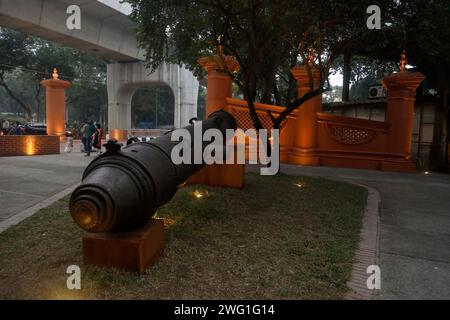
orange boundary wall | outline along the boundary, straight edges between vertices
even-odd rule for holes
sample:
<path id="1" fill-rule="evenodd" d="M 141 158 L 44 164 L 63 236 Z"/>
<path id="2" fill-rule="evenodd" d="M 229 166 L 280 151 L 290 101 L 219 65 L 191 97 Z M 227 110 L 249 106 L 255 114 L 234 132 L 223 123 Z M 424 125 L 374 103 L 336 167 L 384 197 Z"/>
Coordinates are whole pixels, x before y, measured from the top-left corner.
<path id="1" fill-rule="evenodd" d="M 411 159 L 411 148 L 416 90 L 425 78 L 422 74 L 403 70 L 385 78 L 382 83 L 388 90 L 387 118 L 385 122 L 372 121 L 333 115 L 323 113 L 321 96 L 313 97 L 290 115 L 282 125 L 280 137 L 280 160 L 285 163 L 301 165 L 343 167 L 404 172 L 415 172 L 416 168 Z M 232 82 L 227 72 L 239 71 L 239 66 L 236 60 L 229 56 L 224 56 L 220 48 L 217 55 L 201 59 L 199 63 L 208 73 L 207 115 L 220 109 L 224 109 L 233 114 L 240 128 L 245 131 L 254 127 L 246 101 L 232 99 Z M 243 186 L 243 167 L 233 168 L 226 166 L 210 166 L 201 171 L 191 182 L 220 185 L 220 181 L 228 181 L 222 186 Z M 294 67 L 291 71 L 298 83 L 298 95 L 303 96 L 311 90 L 310 80 L 312 77 L 312 88 L 317 89 L 320 85 L 320 72 L 312 63 L 309 68 L 305 66 Z M 283 111 L 283 107 L 255 103 L 255 107 L 265 129 L 271 129 L 272 125 L 269 113 L 276 116 Z"/>
<path id="2" fill-rule="evenodd" d="M 280 136 L 280 160 L 284 163 L 300 165 L 308 165 L 342 167 L 401 172 L 415 172 L 416 168 L 411 159 L 411 149 L 414 108 L 416 89 L 425 78 L 422 74 L 403 71 L 384 78 L 383 83 L 389 90 L 386 122 L 374 121 L 327 114 L 322 112 L 322 101 L 320 97 L 310 100 L 289 116 L 283 126 Z M 249 113 L 246 101 L 235 99 L 227 98 L 227 109 L 236 119 L 240 128 L 245 131 L 253 126 Z M 255 103 L 257 113 L 266 129 L 272 128 L 268 111 L 277 116 L 285 108 Z M 305 84 L 305 71 L 297 67 L 292 71 L 299 82 Z M 299 94 L 303 95 L 308 88 L 299 84 Z"/>
<path id="3" fill-rule="evenodd" d="M 416 90 L 425 78 L 422 74 L 404 70 L 384 78 L 383 84 L 388 90 L 387 118 L 385 122 L 372 121 L 333 115 L 323 113 L 321 96 L 314 97 L 306 102 L 297 110 L 288 116 L 282 127 L 280 138 L 280 160 L 285 163 L 301 165 L 346 167 L 390 171 L 413 172 L 417 169 L 411 159 L 411 148 Z M 239 71 L 239 65 L 233 57 L 224 56 L 220 47 L 217 55 L 201 59 L 199 63 L 208 73 L 207 115 L 223 108 L 232 114 L 243 131 L 254 128 L 246 101 L 236 99 L 232 99 L 232 81 L 227 72 Z M 243 185 L 243 168 L 234 168 L 223 166 L 214 168 L 208 167 L 191 180 L 196 182 L 216 185 L 220 181 L 234 177 L 235 182 L 224 185 Z M 303 96 L 311 90 L 310 80 L 312 77 L 312 88 L 317 89 L 320 85 L 320 72 L 314 64 L 308 66 L 296 66 L 291 71 L 298 83 L 298 95 Z M 282 112 L 283 107 L 255 103 L 255 107 L 265 129 L 271 129 L 272 123 L 269 113 L 276 116 Z"/>
<path id="4" fill-rule="evenodd" d="M 356 168 L 363 169 L 404 172 L 415 172 L 415 166 L 408 155 L 400 153 L 388 153 L 390 135 L 390 125 L 384 122 L 375 121 L 339 116 L 316 112 L 316 129 L 317 144 L 305 152 L 296 145 L 296 137 L 302 133 L 298 126 L 298 112 L 293 112 L 281 130 L 280 139 L 280 162 L 290 164 Z M 250 116 L 245 101 L 236 99 L 227 99 L 227 111 L 234 115 L 241 129 L 245 130 L 249 129 Z M 284 108 L 256 103 L 257 112 L 260 118 L 265 119 L 268 110 L 276 117 Z M 306 132 L 307 136 L 311 134 Z"/>

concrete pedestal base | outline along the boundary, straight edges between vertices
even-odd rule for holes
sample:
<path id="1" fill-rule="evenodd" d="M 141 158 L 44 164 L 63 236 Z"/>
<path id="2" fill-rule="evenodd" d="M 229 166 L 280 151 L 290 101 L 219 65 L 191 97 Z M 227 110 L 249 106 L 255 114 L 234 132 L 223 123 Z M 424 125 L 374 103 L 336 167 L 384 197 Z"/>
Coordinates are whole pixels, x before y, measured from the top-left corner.
<path id="1" fill-rule="evenodd" d="M 163 220 L 152 219 L 146 225 L 139 229 L 134 231 L 121 233 L 86 234 L 83 238 L 83 255 L 85 264 L 103 267 L 109 267 L 142 273 L 157 260 L 164 250 L 164 224 Z"/>

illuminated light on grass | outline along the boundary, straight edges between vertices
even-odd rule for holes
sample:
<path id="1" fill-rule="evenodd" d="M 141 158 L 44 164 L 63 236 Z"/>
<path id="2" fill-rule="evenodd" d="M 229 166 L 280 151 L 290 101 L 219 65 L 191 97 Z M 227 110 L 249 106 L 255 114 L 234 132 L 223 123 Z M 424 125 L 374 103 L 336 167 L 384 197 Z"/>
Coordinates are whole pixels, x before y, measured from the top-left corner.
<path id="1" fill-rule="evenodd" d="M 167 218 L 163 218 L 164 222 L 164 226 L 167 228 L 168 228 L 178 223 L 178 221 L 177 220 L 166 217 Z"/>
<path id="2" fill-rule="evenodd" d="M 204 197 L 203 193 L 202 193 L 199 191 L 195 191 L 193 195 L 194 195 L 195 198 L 200 199 Z"/>
<path id="3" fill-rule="evenodd" d="M 298 183 L 294 183 L 295 186 L 299 188 L 305 188 L 306 187 L 306 183 L 304 182 L 300 182 Z"/>
<path id="4" fill-rule="evenodd" d="M 166 217 L 159 217 L 157 212 L 153 217 L 153 219 L 163 220 L 165 229 L 166 228 L 169 228 L 179 223 L 181 216 L 179 217 L 174 218 Z"/>
<path id="5" fill-rule="evenodd" d="M 191 197 L 192 196 L 196 199 L 201 199 L 205 198 L 208 194 L 208 192 L 198 191 L 200 190 L 195 190 L 195 191 L 191 193 Z"/>
<path id="6" fill-rule="evenodd" d="M 429 171 L 425 171 L 424 174 L 426 175 L 430 175 L 430 172 Z"/>

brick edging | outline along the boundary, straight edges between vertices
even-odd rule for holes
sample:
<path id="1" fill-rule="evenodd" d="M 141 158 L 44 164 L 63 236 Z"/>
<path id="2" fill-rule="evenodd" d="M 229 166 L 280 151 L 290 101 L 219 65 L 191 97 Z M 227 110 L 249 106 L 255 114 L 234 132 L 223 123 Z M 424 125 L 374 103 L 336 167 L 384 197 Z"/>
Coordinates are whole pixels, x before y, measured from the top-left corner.
<path id="1" fill-rule="evenodd" d="M 350 279 L 347 283 L 350 292 L 345 295 L 344 299 L 349 300 L 371 300 L 375 298 L 376 291 L 367 289 L 367 280 L 371 274 L 366 274 L 368 266 L 375 265 L 379 265 L 379 250 L 380 228 L 380 218 L 379 214 L 381 199 L 379 192 L 375 189 L 364 185 L 358 185 L 368 190 L 367 206 L 366 206 L 363 219 L 363 225 L 360 234 L 360 240 L 358 248 L 355 252 L 353 262 L 352 271 Z"/>

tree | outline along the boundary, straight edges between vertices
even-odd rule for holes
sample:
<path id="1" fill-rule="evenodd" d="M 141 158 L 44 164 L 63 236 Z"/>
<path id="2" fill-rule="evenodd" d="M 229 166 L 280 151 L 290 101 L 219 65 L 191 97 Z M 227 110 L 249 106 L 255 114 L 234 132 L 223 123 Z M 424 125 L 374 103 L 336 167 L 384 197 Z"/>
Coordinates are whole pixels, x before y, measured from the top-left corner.
<path id="1" fill-rule="evenodd" d="M 348 100 L 343 99 L 346 94 L 342 93 L 343 98 L 342 101 L 355 100 L 366 100 L 368 96 L 369 87 L 376 84 L 381 84 L 381 80 L 387 75 L 399 69 L 397 61 L 393 62 L 379 60 L 358 55 L 352 55 L 348 75 L 348 79 L 344 79 L 344 84 L 348 83 Z M 344 63 L 345 57 L 341 56 L 335 62 L 333 66 L 333 72 L 335 73 L 345 74 L 345 69 L 349 67 Z"/>
<path id="2" fill-rule="evenodd" d="M 323 101 L 326 103 L 331 103 L 338 102 L 342 101 L 342 93 L 343 87 L 339 86 L 333 86 L 332 88 L 323 95 Z"/>
<path id="3" fill-rule="evenodd" d="M 200 83 L 199 89 L 199 93 L 197 103 L 198 107 L 198 111 L 197 118 L 201 120 L 204 120 L 206 116 L 206 86 L 204 86 L 201 84 Z"/>
<path id="4" fill-rule="evenodd" d="M 75 73 L 71 64 L 66 62 L 70 61 L 71 49 L 65 48 L 50 42 L 44 41 L 13 30 L 2 28 L 0 31 L 0 84 L 11 98 L 17 102 L 24 110 L 28 121 L 33 121 L 33 110 L 32 103 L 20 97 L 20 93 L 14 90 L 12 90 L 7 80 L 7 75 L 14 75 L 23 79 L 29 86 L 34 88 L 34 95 L 37 105 L 36 111 L 39 122 L 42 96 L 42 87 L 39 83 L 46 78 L 50 78 L 54 67 L 58 68 L 62 78 L 72 78 Z"/>
<path id="5" fill-rule="evenodd" d="M 342 101 L 349 101 L 350 99 L 350 87 L 352 68 L 351 70 L 352 61 L 352 57 L 353 59 L 351 52 L 346 51 L 343 55 L 343 84 L 342 97 Z"/>
<path id="6" fill-rule="evenodd" d="M 156 129 L 173 127 L 174 121 L 174 96 L 171 88 L 166 85 L 153 85 L 151 86 L 142 88 L 136 91 L 132 100 L 132 122 L 133 128 L 139 128 L 139 125 L 145 124 L 150 125 L 152 129 Z"/>
<path id="7" fill-rule="evenodd" d="M 70 119 L 100 119 L 106 111 L 107 100 L 106 85 L 106 61 L 98 57 L 18 32 L 0 27 L 0 86 L 5 89 L 0 91 L 0 95 L 6 94 L 9 106 L 5 104 L 2 108 L 15 109 L 18 105 L 25 113 L 28 121 L 32 121 L 34 110 L 39 122 L 43 119 L 42 107 L 44 96 L 40 82 L 44 79 L 51 78 L 54 67 L 58 69 L 60 78 L 72 82 L 72 86 L 67 92 L 67 103 Z"/>
<path id="8" fill-rule="evenodd" d="M 410 63 L 427 76 L 427 82 L 436 88 L 440 101 L 441 108 L 438 111 L 438 115 L 435 124 L 435 143 L 432 147 L 431 156 L 433 162 L 438 162 L 441 146 L 442 128 L 446 128 L 447 137 L 445 155 L 445 164 L 447 171 L 450 165 L 448 155 L 449 155 L 450 133 L 450 23 L 449 17 L 450 9 L 450 2 L 445 0 L 436 0 L 432 1 L 418 0 L 415 0 L 402 3 L 404 10 L 410 14 L 403 16 L 401 32 L 398 35 L 408 53 Z"/>
<path id="9" fill-rule="evenodd" d="M 11 89 L 6 78 L 8 73 L 13 72 L 18 67 L 28 65 L 32 57 L 31 49 L 32 41 L 24 34 L 7 29 L 0 29 L 0 85 L 12 99 L 20 105 L 26 113 L 28 120 L 31 121 L 33 117 L 32 114 L 32 109 L 20 98 L 18 94 Z"/>
<path id="10" fill-rule="evenodd" d="M 447 135 L 445 161 L 449 167 L 448 148 L 450 141 L 450 42 L 450 21 L 448 17 L 450 12 L 450 2 L 446 0 L 409 0 L 407 1 L 399 1 L 389 10 L 383 10 L 383 20 L 387 20 L 388 26 L 384 26 L 381 32 L 371 32 L 366 34 L 362 42 L 353 47 L 353 53 L 377 60 L 391 62 L 397 62 L 399 58 L 398 47 L 406 50 L 409 63 L 426 76 L 428 84 L 436 89 L 441 103 L 440 112 L 442 116 L 437 116 L 435 141 L 438 141 L 432 148 L 432 158 L 437 159 L 440 147 L 441 128 L 446 127 Z M 391 28 L 394 32 L 390 33 L 384 31 Z"/>
<path id="11" fill-rule="evenodd" d="M 151 1 L 139 0 L 129 0 L 133 7 L 132 17 L 138 24 L 138 34 L 141 45 L 147 50 L 147 62 L 154 69 L 165 61 L 183 64 L 200 76 L 205 75 L 197 63 L 198 58 L 213 54 L 219 46 L 236 58 L 242 70 L 236 74 L 229 72 L 234 82 L 240 89 L 248 103 L 250 113 L 256 129 L 263 128 L 254 106 L 256 100 L 266 103 L 283 103 L 284 111 L 277 117 L 270 115 L 275 129 L 279 128 L 288 115 L 310 99 L 325 92 L 331 64 L 347 47 L 367 32 L 365 11 L 372 1 L 346 1 L 280 0 L 276 1 L 262 0 L 170 0 L 155 0 Z M 295 81 L 288 71 L 300 61 L 306 65 L 311 76 L 311 67 L 309 63 L 313 60 L 318 66 L 321 76 L 320 87 L 315 89 L 310 75 L 310 91 L 301 97 L 293 96 Z M 387 4 L 395 1 L 380 1 Z M 314 55 L 309 54 L 312 47 Z"/>
<path id="12" fill-rule="evenodd" d="M 38 123 L 41 119 L 42 93 L 42 87 L 40 83 L 43 79 L 51 78 L 53 69 L 57 67 L 60 79 L 71 80 L 75 77 L 75 65 L 73 60 L 74 52 L 73 50 L 56 44 L 51 42 L 45 41 L 37 38 L 33 38 L 33 48 L 32 57 L 29 62 L 28 68 L 34 71 L 29 74 L 29 80 L 34 86 L 36 106 L 36 113 Z"/>
<path id="13" fill-rule="evenodd" d="M 98 121 L 102 120 L 105 121 L 107 110 L 107 90 L 106 83 L 107 69 L 106 62 L 101 58 L 72 49 L 72 54 L 70 62 L 74 69 L 74 75 L 72 79 L 68 79 L 73 83 L 67 92 L 67 105 L 71 112 L 68 117 L 73 121 L 78 120 L 83 121 L 88 119 L 92 119 Z"/>

